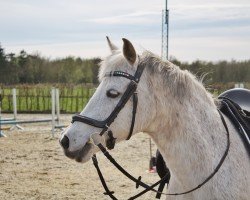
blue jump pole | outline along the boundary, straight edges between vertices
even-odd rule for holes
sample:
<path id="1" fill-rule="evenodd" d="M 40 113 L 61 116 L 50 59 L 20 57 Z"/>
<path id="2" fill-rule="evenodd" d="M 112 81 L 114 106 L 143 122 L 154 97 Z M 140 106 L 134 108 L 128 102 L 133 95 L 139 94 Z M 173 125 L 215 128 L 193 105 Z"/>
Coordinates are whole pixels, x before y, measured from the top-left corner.
<path id="1" fill-rule="evenodd" d="M 46 119 L 40 119 L 28 120 L 24 120 L 8 121 L 0 121 L 0 125 L 13 125 L 20 124 L 35 123 L 43 123 L 50 122 L 53 120 L 50 118 Z M 55 121 L 57 121 L 57 118 L 55 118 Z"/>

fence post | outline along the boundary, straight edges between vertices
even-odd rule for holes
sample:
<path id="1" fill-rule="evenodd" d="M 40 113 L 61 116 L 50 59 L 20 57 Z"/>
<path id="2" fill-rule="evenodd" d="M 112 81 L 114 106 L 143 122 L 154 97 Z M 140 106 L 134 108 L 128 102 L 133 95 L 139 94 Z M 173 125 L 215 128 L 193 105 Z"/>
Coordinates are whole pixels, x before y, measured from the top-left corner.
<path id="1" fill-rule="evenodd" d="M 55 88 L 52 88 L 51 93 L 51 104 L 52 118 L 52 137 L 54 137 L 55 129 L 55 99 L 56 93 L 55 95 L 56 91 L 55 93 Z"/>

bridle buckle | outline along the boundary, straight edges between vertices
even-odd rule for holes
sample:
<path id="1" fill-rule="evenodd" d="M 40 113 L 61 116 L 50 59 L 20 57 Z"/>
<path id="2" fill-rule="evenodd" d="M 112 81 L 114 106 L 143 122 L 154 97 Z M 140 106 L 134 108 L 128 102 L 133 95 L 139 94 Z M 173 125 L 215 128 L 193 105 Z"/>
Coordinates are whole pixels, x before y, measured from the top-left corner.
<path id="1" fill-rule="evenodd" d="M 138 81 L 140 80 L 133 80 L 135 79 L 131 80 L 131 82 L 132 82 L 136 85 L 138 85 Z"/>
<path id="2" fill-rule="evenodd" d="M 106 123 L 105 126 L 106 131 L 105 132 L 109 131 L 110 129 L 110 128 Z"/>

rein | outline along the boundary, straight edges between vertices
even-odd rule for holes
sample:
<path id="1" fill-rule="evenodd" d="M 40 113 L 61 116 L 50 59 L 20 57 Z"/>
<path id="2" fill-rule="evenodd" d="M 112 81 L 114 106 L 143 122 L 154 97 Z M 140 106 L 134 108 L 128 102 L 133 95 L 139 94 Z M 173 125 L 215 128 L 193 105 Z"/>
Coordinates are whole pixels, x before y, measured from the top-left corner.
<path id="1" fill-rule="evenodd" d="M 138 102 L 138 98 L 136 90 L 142 74 L 144 69 L 144 65 L 139 64 L 134 76 L 131 75 L 125 72 L 119 71 L 110 72 L 105 75 L 110 77 L 114 76 L 123 77 L 129 79 L 130 81 L 129 85 L 116 106 L 109 116 L 103 121 L 93 119 L 85 116 L 79 115 L 75 115 L 72 119 L 72 123 L 76 122 L 81 122 L 98 128 L 102 128 L 101 133 L 100 131 L 99 136 L 103 136 L 103 134 L 107 133 L 108 139 L 106 142 L 106 147 L 110 150 L 114 148 L 115 144 L 116 138 L 113 137 L 113 134 L 109 127 L 114 121 L 122 109 L 133 95 L 133 101 L 132 118 L 129 133 L 126 140 L 129 140 L 133 133 L 134 126 L 137 107 Z M 145 183 L 141 181 L 141 176 L 136 178 L 126 171 L 123 167 L 119 165 L 116 161 L 109 153 L 105 147 L 100 142 L 94 143 L 102 152 L 111 163 L 122 173 L 131 180 L 136 183 L 136 189 L 141 185 L 145 189 L 139 193 L 129 198 L 129 200 L 135 199 L 149 191 L 152 191 L 156 193 L 156 198 L 160 198 L 161 195 L 169 195 L 174 196 L 187 194 L 192 192 L 198 189 L 207 183 L 219 170 L 228 154 L 230 146 L 230 140 L 229 131 L 227 125 L 223 116 L 219 110 L 218 110 L 223 124 L 227 133 L 227 146 L 225 151 L 223 155 L 218 164 L 212 173 L 202 182 L 194 188 L 184 192 L 174 193 L 161 193 L 162 189 L 165 184 L 168 177 L 169 173 L 167 173 L 157 182 L 150 186 Z M 118 200 L 114 195 L 114 191 L 110 191 L 99 167 L 98 162 L 96 155 L 91 158 L 96 169 L 102 184 L 105 190 L 104 194 L 109 196 L 112 200 Z M 160 184 L 158 191 L 153 188 Z"/>
<path id="2" fill-rule="evenodd" d="M 141 181 L 141 176 L 138 177 L 140 178 L 136 178 L 129 174 L 125 169 L 120 166 L 101 143 L 97 144 L 97 145 L 102 152 L 109 161 L 121 172 L 127 177 L 136 183 L 136 189 L 140 186 L 144 187 L 145 189 L 141 192 L 136 195 L 129 198 L 129 200 L 131 200 L 135 199 L 149 191 L 153 191 L 153 192 L 157 193 L 156 198 L 160 198 L 160 195 L 173 196 L 184 195 L 192 192 L 200 188 L 208 182 L 218 171 L 219 170 L 228 154 L 230 146 L 230 137 L 228 128 L 224 118 L 219 109 L 218 111 L 219 113 L 227 134 L 226 133 L 227 139 L 227 146 L 225 151 L 223 155 L 218 164 L 212 173 L 203 181 L 200 184 L 193 188 L 184 192 L 172 193 L 163 193 L 156 190 L 153 188 L 160 184 L 165 183 L 166 180 L 169 174 L 168 173 L 161 179 L 152 185 L 150 186 Z M 114 192 L 109 190 L 106 183 L 104 178 L 100 170 L 96 156 L 95 154 L 92 158 L 93 163 L 97 170 L 100 179 L 103 186 L 105 190 L 105 195 L 109 195 L 111 199 L 117 200 L 117 199 L 114 195 L 113 196 Z"/>

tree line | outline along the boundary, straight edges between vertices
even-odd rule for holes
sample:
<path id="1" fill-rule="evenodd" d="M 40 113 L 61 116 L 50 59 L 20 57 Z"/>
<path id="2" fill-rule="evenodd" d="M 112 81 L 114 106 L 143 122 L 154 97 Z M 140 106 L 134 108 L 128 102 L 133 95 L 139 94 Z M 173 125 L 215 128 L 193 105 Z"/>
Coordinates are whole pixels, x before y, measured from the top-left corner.
<path id="1" fill-rule="evenodd" d="M 180 61 L 173 57 L 169 60 L 183 69 L 186 69 L 190 71 L 199 77 L 205 77 L 205 81 L 211 84 L 220 83 L 244 82 L 250 82 L 250 58 L 249 60 L 239 61 L 234 60 L 228 61 L 224 61 L 210 62 L 197 60 L 191 63 L 183 62 Z"/>
<path id="2" fill-rule="evenodd" d="M 16 54 L 12 53 L 6 54 L 3 48 L 0 45 L 0 83 L 7 85 L 20 84 L 27 84 L 50 83 L 72 83 L 76 84 L 87 83 L 97 83 L 98 81 L 97 77 L 99 66 L 100 58 L 87 59 L 83 59 L 79 57 L 69 57 L 51 60 L 51 59 L 43 57 L 38 54 L 28 54 L 23 50 Z"/>
<path id="3" fill-rule="evenodd" d="M 29 54 L 22 50 L 18 54 L 10 53 L 6 54 L 4 49 L 0 44 L 0 83 L 5 85 L 22 84 L 54 83 L 71 83 L 75 84 L 88 83 L 98 83 L 97 75 L 98 73 L 100 58 L 85 59 L 78 57 L 69 57 L 57 59 L 51 59 L 43 57 L 38 54 Z M 223 84 L 231 82 L 250 82 L 250 60 L 240 61 L 233 60 L 229 61 L 208 62 L 198 60 L 190 63 L 186 62 L 182 62 L 173 57 L 169 60 L 183 69 L 188 70 L 200 77 L 205 75 L 205 81 L 210 84 L 214 84 L 219 83 Z"/>

